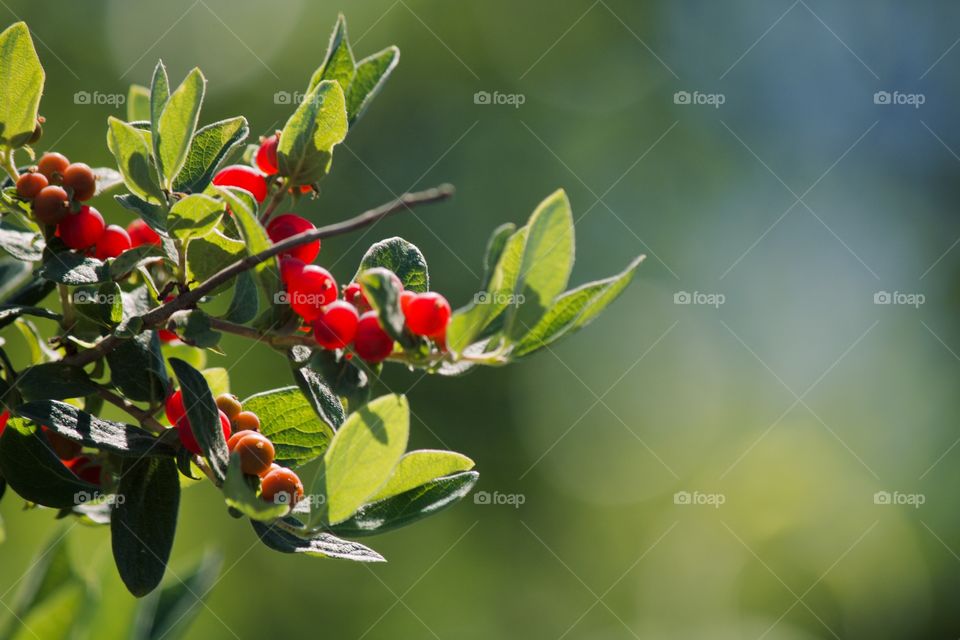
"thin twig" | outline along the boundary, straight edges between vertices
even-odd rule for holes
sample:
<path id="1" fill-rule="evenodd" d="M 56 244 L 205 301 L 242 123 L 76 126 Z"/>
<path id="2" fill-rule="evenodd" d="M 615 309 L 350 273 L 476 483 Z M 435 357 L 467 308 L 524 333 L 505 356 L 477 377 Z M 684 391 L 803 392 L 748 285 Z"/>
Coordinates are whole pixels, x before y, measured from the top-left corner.
<path id="1" fill-rule="evenodd" d="M 308 335 L 282 335 L 263 331 L 217 318 L 209 317 L 210 327 L 214 330 L 232 334 L 269 344 L 275 347 L 290 347 L 300 345 L 311 347 L 317 347 L 316 341 Z"/>
<path id="2" fill-rule="evenodd" d="M 167 429 L 148 412 L 141 409 L 132 403 L 109 390 L 101 386 L 98 390 L 98 394 L 101 398 L 119 408 L 130 415 L 135 418 L 145 427 L 159 435 Z"/>

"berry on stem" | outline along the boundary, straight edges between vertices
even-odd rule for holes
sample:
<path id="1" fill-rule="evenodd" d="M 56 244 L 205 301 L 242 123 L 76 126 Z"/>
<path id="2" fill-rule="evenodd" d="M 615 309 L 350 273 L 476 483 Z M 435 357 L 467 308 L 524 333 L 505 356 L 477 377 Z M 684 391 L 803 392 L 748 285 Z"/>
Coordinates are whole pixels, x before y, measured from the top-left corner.
<path id="1" fill-rule="evenodd" d="M 52 225 L 60 223 L 68 213 L 69 209 L 68 202 L 68 196 L 65 190 L 58 186 L 51 185 L 42 188 L 37 194 L 33 202 L 33 214 L 37 221 L 43 224 Z"/>
<path id="2" fill-rule="evenodd" d="M 364 360 L 373 364 L 379 363 L 385 359 L 392 353 L 394 341 L 383 329 L 380 324 L 377 312 L 369 311 L 360 316 L 358 323 L 354 340 L 354 351 Z"/>
<path id="3" fill-rule="evenodd" d="M 18 196 L 24 199 L 33 200 L 39 193 L 43 189 L 48 186 L 49 182 L 45 176 L 38 172 L 29 172 L 20 176 L 16 183 L 16 191 Z"/>
<path id="4" fill-rule="evenodd" d="M 259 432 L 261 424 L 259 418 L 255 413 L 248 411 L 240 411 L 235 417 L 231 419 L 233 425 L 235 429 Z"/>
<path id="5" fill-rule="evenodd" d="M 239 431 L 234 431 L 230 437 L 227 441 L 228 452 L 232 452 L 236 445 L 239 440 L 248 435 L 254 434 L 258 432 L 247 430 L 241 430 Z"/>
<path id="6" fill-rule="evenodd" d="M 355 307 L 347 302 L 338 300 L 324 307 L 321 314 L 313 323 L 314 336 L 318 344 L 329 350 L 344 348 L 353 341 L 357 331 L 359 316 Z"/>
<path id="7" fill-rule="evenodd" d="M 261 498 L 268 502 L 293 506 L 303 497 L 304 489 L 300 478 L 291 469 L 281 468 L 271 470 L 262 477 L 261 486 Z"/>
<path id="8" fill-rule="evenodd" d="M 182 445 L 189 451 L 197 455 L 204 455 L 194 434 L 188 419 L 185 413 L 176 423 L 176 427 Z M 225 413 L 219 410 L 219 418 L 225 440 L 231 437 L 231 424 Z"/>
<path id="9" fill-rule="evenodd" d="M 285 257 L 280 259 L 280 273 L 281 279 L 285 284 L 289 284 L 290 280 L 301 272 L 305 266 L 305 264 L 301 259 L 290 257 Z"/>
<path id="10" fill-rule="evenodd" d="M 85 249 L 96 244 L 104 232 L 105 227 L 103 218 L 96 209 L 84 204 L 77 213 L 65 215 L 58 225 L 59 236 L 66 246 L 72 249 L 79 250 Z"/>
<path id="11" fill-rule="evenodd" d="M 244 474 L 258 476 L 269 471 L 275 457 L 275 450 L 270 440 L 261 434 L 257 433 L 250 433 L 235 442 L 232 451 L 240 456 L 241 468 Z"/>
<path id="12" fill-rule="evenodd" d="M 178 389 L 171 394 L 167 399 L 165 403 L 165 413 L 167 418 L 171 425 L 176 425 L 179 420 L 186 415 L 186 409 L 184 403 L 182 392 Z"/>
<path id="13" fill-rule="evenodd" d="M 251 193 L 258 203 L 262 203 L 265 199 L 267 194 L 267 184 L 263 175 L 251 167 L 243 165 L 230 165 L 220 170 L 214 177 L 212 181 L 214 185 L 236 187 L 244 189 Z"/>
<path id="14" fill-rule="evenodd" d="M 306 219 L 291 213 L 279 215 L 270 221 L 266 228 L 267 233 L 273 243 L 278 243 L 290 237 L 306 231 L 316 229 L 315 225 Z M 281 253 L 278 255 L 293 257 L 309 264 L 316 258 L 320 251 L 321 245 L 320 240 L 316 240 Z"/>
<path id="15" fill-rule="evenodd" d="M 233 421 L 238 414 L 242 412 L 242 405 L 236 396 L 232 394 L 226 393 L 220 395 L 215 398 L 215 402 L 219 410 L 226 414 L 229 420 Z"/>
<path id="16" fill-rule="evenodd" d="M 43 154 L 38 164 L 38 171 L 42 174 L 51 182 L 58 182 L 65 172 L 70 164 L 69 160 L 64 155 L 54 152 Z"/>
<path id="17" fill-rule="evenodd" d="M 100 260 L 105 260 L 108 258 L 114 258 L 132 247 L 131 239 L 125 229 L 117 225 L 109 225 L 104 230 L 102 234 L 96 243 L 95 257 Z"/>
<path id="18" fill-rule="evenodd" d="M 273 175 L 279 172 L 277 157 L 277 150 L 279 139 L 279 133 L 265 138 L 258 149 L 256 156 L 256 163 L 261 172 L 267 175 Z"/>
<path id="19" fill-rule="evenodd" d="M 320 316 L 322 308 L 336 299 L 338 294 L 337 283 L 331 274 L 324 268 L 314 265 L 307 265 L 300 272 L 293 275 L 287 284 L 291 308 L 306 321 L 311 322 Z"/>
<path id="20" fill-rule="evenodd" d="M 399 303 L 402 314 L 406 317 L 408 313 L 409 306 L 412 301 L 416 296 L 416 293 L 411 291 L 402 291 L 399 298 Z"/>
<path id="21" fill-rule="evenodd" d="M 406 305 L 404 312 L 407 326 L 411 332 L 417 335 L 430 337 L 442 335 L 445 331 L 451 315 L 450 305 L 442 295 L 432 292 L 428 292 L 415 295 Z"/>
<path id="22" fill-rule="evenodd" d="M 127 226 L 126 230 L 130 238 L 133 247 L 149 244 L 159 245 L 162 244 L 161 237 L 143 220 L 138 218 L 134 220 Z"/>
<path id="23" fill-rule="evenodd" d="M 86 201 L 93 197 L 96 191 L 96 175 L 90 167 L 84 163 L 74 163 L 69 165 L 63 173 L 63 186 L 72 189 L 74 200 L 81 202 Z"/>
<path id="24" fill-rule="evenodd" d="M 363 292 L 361 286 L 355 282 L 346 286 L 344 290 L 344 299 L 351 304 L 361 313 L 371 310 L 371 308 Z"/>

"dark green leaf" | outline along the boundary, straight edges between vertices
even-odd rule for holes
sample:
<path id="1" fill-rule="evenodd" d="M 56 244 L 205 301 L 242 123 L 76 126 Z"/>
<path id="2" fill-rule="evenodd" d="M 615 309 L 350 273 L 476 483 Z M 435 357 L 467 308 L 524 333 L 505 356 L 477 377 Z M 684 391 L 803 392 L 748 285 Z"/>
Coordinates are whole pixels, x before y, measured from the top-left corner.
<path id="1" fill-rule="evenodd" d="M 172 357 L 169 361 L 180 384 L 188 419 L 198 443 L 205 456 L 216 479 L 221 483 L 225 479 L 229 461 L 229 455 L 219 418 L 219 412 L 208 384 L 202 373 L 183 360 Z"/>
<path id="2" fill-rule="evenodd" d="M 335 429 L 339 427 L 345 419 L 345 414 L 343 406 L 337 395 L 330 387 L 321 375 L 306 367 L 293 369 L 293 374 L 299 388 L 310 404 L 319 418 Z"/>
<path id="3" fill-rule="evenodd" d="M 402 238 L 394 237 L 376 243 L 370 247 L 361 261 L 355 280 L 365 271 L 377 267 L 386 268 L 398 276 L 405 290 L 417 292 L 424 292 L 429 290 L 429 278 L 427 264 L 423 255 L 416 246 Z"/>
<path id="4" fill-rule="evenodd" d="M 254 529 L 263 543 L 270 548 L 283 553 L 300 554 L 318 557 L 338 558 L 362 562 L 381 562 L 386 561 L 379 553 L 359 543 L 340 539 L 328 533 L 321 533 L 309 539 L 303 539 L 281 528 L 276 524 L 270 525 L 251 520 Z M 292 527 L 296 521 L 292 520 Z"/>
<path id="5" fill-rule="evenodd" d="M 346 97 L 348 118 L 351 125 L 364 114 L 372 101 L 380 91 L 399 61 L 400 53 L 398 47 L 392 46 L 362 60 L 356 64 L 355 74 L 351 83 Z"/>
<path id="6" fill-rule="evenodd" d="M 23 284 L 31 275 L 32 270 L 31 265 L 14 258 L 8 257 L 2 257 L 0 260 L 0 300 L 2 300 L 19 286 Z"/>
<path id="7" fill-rule="evenodd" d="M 12 320 L 24 315 L 55 320 L 59 320 L 61 316 L 58 314 L 45 308 L 16 305 L 5 305 L 0 305 L 0 322 Z"/>
<path id="8" fill-rule="evenodd" d="M 120 286 L 113 282 L 106 282 L 98 287 L 87 285 L 77 287 L 72 294 L 72 299 L 75 309 L 82 315 L 95 322 L 108 327 L 113 327 L 123 320 L 123 304 Z"/>
<path id="9" fill-rule="evenodd" d="M 298 387 L 286 387 L 256 394 L 243 401 L 244 409 L 257 414 L 261 422 L 260 431 L 271 440 L 275 447 L 277 462 L 282 465 L 296 468 L 324 454 L 334 434 L 333 426 L 319 419 L 311 404 Z"/>
<path id="10" fill-rule="evenodd" d="M 146 331 L 122 342 L 106 356 L 111 372 L 111 381 L 125 396 L 132 400 L 153 405 L 158 403 L 166 397 L 170 386 L 167 370 L 160 349 L 160 341 L 155 331 Z"/>
<path id="11" fill-rule="evenodd" d="M 49 253 L 45 258 L 44 263 L 38 271 L 38 275 L 53 282 L 74 286 L 86 284 L 99 284 L 111 280 L 110 270 L 104 263 L 96 259 L 71 251 L 56 253 Z"/>
<path id="12" fill-rule="evenodd" d="M 209 316 L 204 312 L 198 309 L 176 311 L 172 314 L 167 324 L 168 329 L 175 332 L 183 341 L 193 346 L 204 348 L 211 348 L 219 344 L 222 334 L 212 329 Z"/>
<path id="13" fill-rule="evenodd" d="M 41 259 L 43 250 L 45 246 L 42 235 L 15 225 L 5 220 L 0 220 L 0 248 L 19 260 L 26 261 L 36 261 Z"/>
<path id="14" fill-rule="evenodd" d="M 185 162 L 174 183 L 174 190 L 181 192 L 199 193 L 208 187 L 216 170 L 226 157 L 248 137 L 249 131 L 247 120 L 242 117 L 235 117 L 207 125 L 197 130 L 191 143 Z"/>
<path id="15" fill-rule="evenodd" d="M 158 586 L 165 572 L 175 534 L 180 494 L 179 475 L 173 458 L 125 458 L 120 479 L 116 504 L 111 519 L 111 531 L 113 554 L 122 580 L 132 594 L 140 598 Z"/>
<path id="16" fill-rule="evenodd" d="M 377 313 L 381 324 L 386 333 L 406 347 L 415 344 L 415 340 L 405 331 L 405 319 L 400 307 L 399 298 L 401 291 L 393 277 L 391 272 L 383 268 L 374 268 L 359 274 L 356 280 L 360 285 L 366 298 Z"/>
<path id="17" fill-rule="evenodd" d="M 16 22 L 0 34 L 0 145 L 11 149 L 23 146 L 33 134 L 36 124 L 40 99 L 44 85 L 45 75 L 31 38 L 29 30 L 25 22 Z"/>
<path id="18" fill-rule="evenodd" d="M 167 234 L 167 210 L 158 205 L 150 203 L 132 194 L 123 194 L 114 196 L 118 203 L 125 208 L 135 213 L 140 217 L 153 229 L 161 234 Z"/>
<path id="19" fill-rule="evenodd" d="M 141 262 L 148 258 L 161 255 L 161 249 L 157 245 L 149 244 L 145 244 L 125 251 L 115 258 L 108 262 L 110 277 L 115 280 L 119 279 L 133 271 Z"/>
<path id="20" fill-rule="evenodd" d="M 244 324 L 251 321 L 256 317 L 259 310 L 259 297 L 256 282 L 248 270 L 239 274 L 235 280 L 234 293 L 229 307 L 224 317 L 225 320 L 240 324 Z"/>
<path id="21" fill-rule="evenodd" d="M 337 359 L 336 353 L 326 350 L 318 350 L 309 360 L 308 368 L 315 372 L 319 373 L 349 410 L 361 406 L 369 401 L 371 393 L 370 381 L 366 373 L 359 367 L 351 361 L 344 358 Z"/>
<path id="22" fill-rule="evenodd" d="M 27 400 L 62 399 L 81 397 L 95 393 L 98 387 L 80 367 L 56 362 L 41 364 L 33 365 L 22 372 L 17 381 L 17 387 Z"/>

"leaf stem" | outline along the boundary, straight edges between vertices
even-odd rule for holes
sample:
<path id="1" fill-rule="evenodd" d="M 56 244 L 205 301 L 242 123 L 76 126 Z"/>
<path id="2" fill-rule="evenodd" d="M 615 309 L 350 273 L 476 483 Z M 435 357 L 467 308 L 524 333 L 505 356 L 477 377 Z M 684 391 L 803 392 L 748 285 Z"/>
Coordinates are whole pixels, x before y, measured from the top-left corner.
<path id="1" fill-rule="evenodd" d="M 286 196 L 287 192 L 290 187 L 290 178 L 284 178 L 281 182 L 278 190 L 274 193 L 260 217 L 261 221 L 264 225 L 269 221 L 276 208 L 282 203 Z"/>
<path id="2" fill-rule="evenodd" d="M 98 395 L 107 402 L 121 409 L 125 412 L 138 420 L 144 427 L 158 435 L 166 431 L 166 428 L 148 412 L 138 407 L 132 403 L 104 387 L 98 387 Z"/>
<path id="3" fill-rule="evenodd" d="M 0 153 L 0 163 L 15 184 L 20 177 L 14 161 L 14 149 L 9 149 Z"/>

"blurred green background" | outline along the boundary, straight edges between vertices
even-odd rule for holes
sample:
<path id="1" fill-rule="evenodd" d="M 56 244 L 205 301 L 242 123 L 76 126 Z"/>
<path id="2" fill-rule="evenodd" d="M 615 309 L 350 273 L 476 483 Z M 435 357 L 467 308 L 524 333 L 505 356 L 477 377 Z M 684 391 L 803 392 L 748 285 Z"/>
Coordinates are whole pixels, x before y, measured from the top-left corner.
<path id="1" fill-rule="evenodd" d="M 454 202 L 382 222 L 366 232 L 326 242 L 319 262 L 348 279 L 369 243 L 399 233 L 419 245 L 429 259 L 434 286 L 459 307 L 478 289 L 486 234 L 501 221 L 522 222 L 546 194 L 563 185 L 573 201 L 579 244 L 574 283 L 618 272 L 638 252 L 649 256 L 628 294 L 586 331 L 522 364 L 442 380 L 393 370 L 386 382 L 412 398 L 415 446 L 446 446 L 473 456 L 482 475 L 476 491 L 522 497 L 523 505 L 463 503 L 433 519 L 369 542 L 391 561 L 372 567 L 278 555 L 257 544 L 248 525 L 229 518 L 212 486 L 185 493 L 170 580 L 208 547 L 223 548 L 226 569 L 188 637 L 471 638 L 955 638 L 959 635 L 960 541 L 958 417 L 960 229 L 957 207 L 960 4 L 942 1 L 834 3 L 825 0 L 641 2 L 623 0 L 456 3 L 410 0 L 332 2 L 211 0 L 46 2 L 0 1 L 3 23 L 28 20 L 47 72 L 43 150 L 51 146 L 91 165 L 109 164 L 104 121 L 119 110 L 111 104 L 77 104 L 77 92 L 109 96 L 145 82 L 161 56 L 176 81 L 197 64 L 210 80 L 201 121 L 243 114 L 258 135 L 280 127 L 291 110 L 274 95 L 301 91 L 321 59 L 338 10 L 345 10 L 358 57 L 397 43 L 401 65 L 377 101 L 339 150 L 320 198 L 299 208 L 316 223 L 342 219 L 405 191 L 448 181 L 459 187 Z M 50 512 L 22 512 L 10 494 L 1 504 L 9 538 L 0 548 L 0 593 L 10 592 L 53 526 Z M 239 396 L 287 383 L 285 363 L 267 350 L 231 340 L 223 359 Z M 107 530 L 78 528 L 72 535 L 77 562 L 92 572 L 110 556 Z M 108 566 L 105 590 L 121 621 L 130 601 Z M 520 107 L 474 100 L 483 92 L 524 96 Z M 107 200 L 95 203 L 110 221 L 127 221 L 127 214 Z M 895 293 L 923 295 L 921 305 L 897 304 Z M 923 105 L 895 104 L 909 95 L 923 95 Z M 886 291 L 894 304 L 874 303 Z"/>

